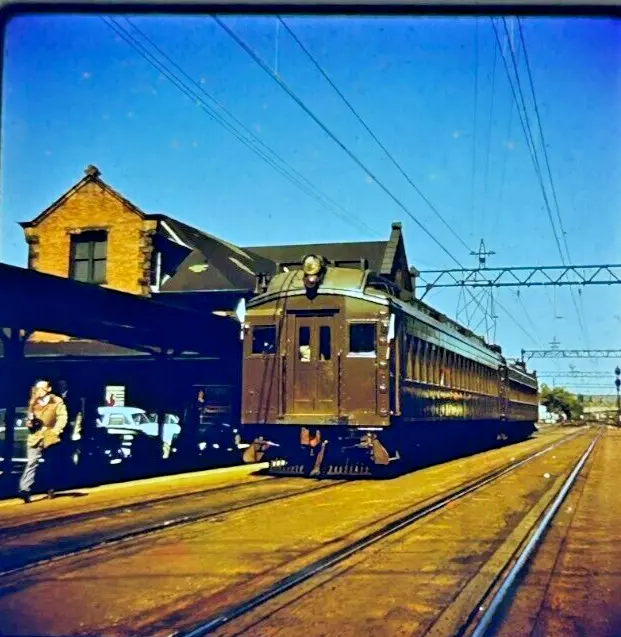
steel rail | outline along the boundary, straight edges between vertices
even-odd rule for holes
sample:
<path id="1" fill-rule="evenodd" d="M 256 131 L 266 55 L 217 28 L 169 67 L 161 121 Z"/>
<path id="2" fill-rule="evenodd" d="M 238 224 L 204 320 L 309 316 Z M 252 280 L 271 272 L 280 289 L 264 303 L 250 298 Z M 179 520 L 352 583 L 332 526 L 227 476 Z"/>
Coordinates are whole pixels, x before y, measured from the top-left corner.
<path id="1" fill-rule="evenodd" d="M 342 480 L 325 485 L 320 483 L 317 487 L 304 490 L 267 497 L 256 501 L 230 506 L 221 510 L 212 511 L 208 513 L 199 513 L 191 515 L 184 515 L 127 531 L 115 534 L 105 539 L 87 543 L 74 549 L 60 549 L 56 552 L 43 558 L 36 558 L 0 572 L 0 578 L 28 571 L 38 567 L 70 558 L 87 554 L 99 549 L 119 544 L 127 541 L 174 528 L 208 520 L 212 518 L 278 501 L 290 499 L 319 491 L 323 491 L 353 483 L 349 481 Z M 8 585 L 0 584 L 0 593 Z M 264 484 L 268 481 L 262 481 L 257 484 Z"/>
<path id="2" fill-rule="evenodd" d="M 601 437 L 601 432 L 591 443 L 576 464 L 574 468 L 541 519 L 530 539 L 518 555 L 517 559 L 512 567 L 501 581 L 502 582 L 483 614 L 474 626 L 474 630 L 470 633 L 470 637 L 484 637 L 502 605 L 506 601 L 517 578 L 522 571 L 527 561 L 542 539 L 554 517 L 574 483 L 596 444 Z M 480 601 L 475 608 L 480 608 Z"/>
<path id="3" fill-rule="evenodd" d="M 118 504 L 93 510 L 70 513 L 56 517 L 46 517 L 35 519 L 30 518 L 25 521 L 0 527 L 0 540 L 4 540 L 9 537 L 43 530 L 47 528 L 95 519 L 102 516 L 107 516 L 125 512 L 131 509 L 132 512 L 141 510 L 167 502 L 212 493 L 220 493 L 228 491 L 261 484 L 270 480 L 270 476 L 261 476 L 261 478 L 244 484 L 236 483 L 209 488 L 202 488 L 182 493 L 155 497 L 144 501 L 130 502 L 123 504 Z M 257 463 L 257 469 L 267 469 L 267 463 Z M 32 503 L 37 502 L 33 499 Z"/>
<path id="4" fill-rule="evenodd" d="M 550 445 L 518 461 L 491 471 L 463 485 L 444 493 L 426 505 L 419 506 L 409 513 L 394 521 L 388 523 L 366 536 L 347 545 L 281 579 L 257 595 L 212 616 L 187 631 L 172 632 L 168 637 L 202 637 L 259 607 L 263 604 L 329 569 L 362 550 L 410 526 L 419 520 L 476 491 L 510 473 L 529 462 L 584 433 L 582 427 L 578 432 L 570 434 Z"/>

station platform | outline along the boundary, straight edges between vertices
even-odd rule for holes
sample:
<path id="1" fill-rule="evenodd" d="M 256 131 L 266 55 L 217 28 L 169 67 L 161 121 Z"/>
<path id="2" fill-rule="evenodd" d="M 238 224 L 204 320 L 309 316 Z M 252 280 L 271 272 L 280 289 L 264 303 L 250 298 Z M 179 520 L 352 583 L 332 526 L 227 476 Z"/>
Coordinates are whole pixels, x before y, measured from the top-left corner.
<path id="1" fill-rule="evenodd" d="M 43 494 L 34 494 L 30 503 L 26 505 L 20 498 L 14 497 L 0 501 L 0 534 L 4 527 L 13 526 L 21 520 L 26 520 L 31 523 L 51 518 L 60 519 L 80 513 L 86 513 L 119 506 L 128 506 L 158 499 L 203 492 L 209 490 L 225 487 L 229 484 L 241 484 L 246 480 L 257 480 L 256 472 L 269 466 L 267 462 L 254 464 L 220 468 L 188 473 L 168 475 L 85 488 L 75 488 L 59 492 L 53 499 L 49 499 Z"/>
<path id="2" fill-rule="evenodd" d="M 546 635 L 614 637 L 621 635 L 621 608 L 618 601 L 621 584 L 621 485 L 619 479 L 619 460 L 621 456 L 621 429 L 607 427 L 577 482 L 560 509 L 520 584 L 497 634 L 506 637 L 510 635 L 527 634 L 537 637 Z"/>

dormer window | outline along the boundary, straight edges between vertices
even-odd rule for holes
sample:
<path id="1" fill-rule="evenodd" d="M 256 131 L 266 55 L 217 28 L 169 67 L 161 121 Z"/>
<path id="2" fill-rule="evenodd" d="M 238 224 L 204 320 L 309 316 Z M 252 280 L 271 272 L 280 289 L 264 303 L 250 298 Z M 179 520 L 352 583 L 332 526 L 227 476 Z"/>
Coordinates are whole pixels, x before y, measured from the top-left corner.
<path id="1" fill-rule="evenodd" d="M 70 278 L 78 281 L 97 284 L 105 283 L 106 275 L 107 247 L 107 231 L 87 231 L 71 236 Z"/>

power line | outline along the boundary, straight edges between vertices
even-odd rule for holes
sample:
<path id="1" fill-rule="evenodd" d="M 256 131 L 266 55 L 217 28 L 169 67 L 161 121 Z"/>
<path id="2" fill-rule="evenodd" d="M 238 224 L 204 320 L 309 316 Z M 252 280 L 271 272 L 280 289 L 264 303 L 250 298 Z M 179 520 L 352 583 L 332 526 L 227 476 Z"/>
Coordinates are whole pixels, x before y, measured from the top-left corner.
<path id="1" fill-rule="evenodd" d="M 490 158 L 491 138 L 492 123 L 494 107 L 495 87 L 495 82 L 497 58 L 497 49 L 494 45 L 493 50 L 493 58 L 491 82 L 491 99 L 487 131 L 487 149 L 484 179 L 483 221 L 482 222 L 482 228 L 485 228 L 485 220 L 487 208 L 488 194 L 488 187 L 489 183 L 488 179 Z"/>
<path id="2" fill-rule="evenodd" d="M 154 56 L 130 34 L 112 20 L 101 17 L 105 24 L 138 52 L 153 66 L 158 70 L 177 88 L 198 105 L 213 119 L 220 124 L 241 142 L 262 158 L 279 172 L 291 180 L 304 190 L 316 198 L 324 205 L 326 204 L 314 194 L 309 192 L 303 185 L 291 178 L 290 174 L 263 152 L 250 145 L 239 132 L 210 107 L 191 89 Z M 420 222 L 412 217 L 419 226 L 445 251 L 460 265 L 458 261 L 424 228 Z M 509 315 L 511 319 L 532 339 L 531 335 Z M 273 75 L 270 69 L 264 68 L 269 74 Z M 401 205 L 408 214 L 412 216 L 402 204 Z M 366 170 L 363 164 L 358 160 L 362 168 Z"/>
<path id="3" fill-rule="evenodd" d="M 466 250 L 471 251 L 471 249 L 462 239 L 448 223 L 437 209 L 424 194 L 416 184 L 377 136 L 366 123 L 350 102 L 336 85 L 286 22 L 278 15 L 279 20 L 311 62 L 338 95 L 358 121 L 377 144 L 392 163 L 444 225 L 463 246 Z"/>
<path id="4" fill-rule="evenodd" d="M 126 17 L 125 20 L 188 80 L 213 102 L 235 122 L 246 131 L 247 138 L 201 98 L 199 94 L 191 88 L 162 62 L 158 59 L 131 34 L 113 19 L 102 17 L 103 22 L 113 31 L 124 40 L 178 89 L 196 104 L 218 124 L 279 173 L 331 212 L 343 220 L 356 225 L 370 235 L 375 234 L 369 227 L 324 193 L 246 127 L 229 111 L 195 81 L 145 34 Z M 264 148 L 263 150 L 254 146 L 248 137 Z M 339 213 L 335 208 L 341 210 L 347 217 Z"/>
<path id="5" fill-rule="evenodd" d="M 475 187 L 476 165 L 477 120 L 478 102 L 478 80 L 479 58 L 479 21 L 475 16 L 475 48 L 474 81 L 474 98 L 473 121 L 472 150 L 471 179 L 471 219 L 474 230 L 475 210 Z"/>
<path id="6" fill-rule="evenodd" d="M 541 169 L 537 155 L 531 128 L 530 123 L 528 119 L 526 106 L 519 76 L 518 68 L 513 47 L 509 45 L 509 50 L 515 71 L 515 78 L 517 89 L 517 94 L 512 80 L 507 60 L 503 52 L 496 25 L 491 17 L 493 24 L 497 45 L 500 50 L 511 89 L 514 100 L 516 104 L 520 121 L 527 143 L 528 148 L 535 170 L 543 196 L 545 206 L 552 228 L 556 244 L 560 253 L 563 264 L 565 263 L 564 257 L 553 219 L 545 187 L 541 173 Z M 505 19 L 503 19 L 505 32 L 508 38 L 509 34 Z M 518 93 L 520 97 L 524 115 L 520 109 L 520 100 L 518 100 Z"/>
<path id="7" fill-rule="evenodd" d="M 538 106 L 526 44 L 523 33 L 521 22 L 517 17 L 518 28 L 524 54 L 524 58 L 531 91 L 533 99 L 533 103 L 541 141 L 541 145 L 543 152 L 549 180 L 558 220 L 561 230 L 561 236 L 563 240 L 568 259 L 571 263 L 571 258 L 567 243 L 556 192 L 551 170 Z"/>
<path id="8" fill-rule="evenodd" d="M 219 25 L 273 80 L 277 82 L 280 86 L 333 141 L 368 175 L 374 180 L 377 184 L 419 227 L 451 260 L 461 265 L 457 259 L 447 249 L 411 212 L 377 177 L 336 135 L 297 95 L 281 78 L 273 72 L 260 56 L 253 50 L 233 31 L 216 16 L 212 17 Z"/>
<path id="9" fill-rule="evenodd" d="M 528 55 L 526 44 L 523 33 L 521 22 L 519 18 L 517 18 L 518 27 L 524 55 L 533 101 L 545 162 L 558 220 L 561 231 L 561 236 L 565 249 L 569 263 L 572 262 L 571 254 L 567 243 L 566 233 L 564 228 L 553 178 L 552 174 L 539 111 Z M 570 290 L 573 304 L 577 314 L 585 342 L 588 346 L 586 331 L 583 321 L 583 316 L 578 307 L 573 290 Z"/>
<path id="10" fill-rule="evenodd" d="M 525 305 L 522 300 L 518 289 L 515 293 L 518 301 L 523 310 L 528 322 L 529 322 L 530 326 L 533 330 L 535 334 L 536 338 L 536 342 L 538 343 L 540 348 L 542 346 L 541 342 L 539 338 L 538 331 L 532 320 L 528 311 Z"/>
<path id="11" fill-rule="evenodd" d="M 378 145 L 393 164 L 449 230 L 468 251 L 473 252 L 468 246 L 446 221 L 439 212 L 426 197 L 371 129 L 349 101 L 298 37 L 288 24 L 283 20 L 281 16 L 277 16 L 279 20 L 300 48 L 305 54 L 314 66 L 330 85 L 351 112 L 372 138 Z M 475 123 L 477 108 L 478 82 L 477 80 L 475 92 Z M 476 68 L 476 73 L 478 77 L 478 37 L 477 35 Z M 481 299 L 475 299 L 481 308 Z M 488 141 L 488 166 L 489 164 L 489 139 Z M 495 57 L 494 55 L 494 75 L 495 73 Z M 491 112 L 489 128 L 491 129 Z M 488 310 L 484 310 L 485 318 Z M 473 162 L 473 175 L 475 167 Z M 473 144 L 477 140 L 473 138 Z"/>
<path id="12" fill-rule="evenodd" d="M 527 146 L 534 166 L 543 197 L 545 206 L 562 263 L 565 264 L 565 259 L 554 222 L 550 205 L 543 180 L 541 168 L 537 154 L 533 136 L 528 117 L 524 95 L 522 90 L 516 58 L 513 47 L 510 42 L 509 49 L 515 72 L 515 77 L 517 88 L 517 94 L 512 80 L 507 60 L 503 52 L 495 22 L 492 17 L 491 19 L 496 38 L 496 42 L 501 54 L 514 100 L 516 105 L 522 128 L 527 142 Z M 582 319 L 574 296 L 572 293 L 571 296 L 583 337 L 586 343 L 585 330 Z M 506 19 L 503 18 L 504 29 L 507 37 L 510 40 L 509 32 L 507 26 Z M 524 113 L 523 117 L 517 95 L 519 93 Z"/>
<path id="13" fill-rule="evenodd" d="M 497 206 L 497 210 L 500 211 L 503 198 L 503 194 L 509 153 L 509 144 L 511 140 L 511 133 L 513 121 L 514 101 L 510 101 L 509 106 L 509 120 L 507 132 L 506 151 L 503 157 L 500 186 L 498 194 Z M 495 217 L 494 234 L 496 230 L 500 215 L 498 213 Z M 519 62 L 519 48 L 515 55 Z M 509 39 L 507 39 L 507 46 L 511 45 Z M 494 26 L 492 22 L 492 27 Z"/>
<path id="14" fill-rule="evenodd" d="M 258 54 L 249 47 L 246 42 L 228 27 L 217 17 L 217 16 L 211 15 L 214 20 L 260 67 L 266 74 L 270 76 L 339 147 L 367 174 L 374 179 L 377 184 L 416 224 L 435 243 L 456 263 L 461 267 L 464 267 L 439 240 L 419 221 L 414 216 L 410 211 L 367 167 L 311 110 L 283 80 L 271 70 Z M 528 332 L 501 304 L 496 304 L 505 312 L 518 328 L 526 334 L 530 340 L 535 340 Z M 477 300 L 478 307 L 485 312 L 481 305 Z M 472 292 L 468 290 L 472 297 Z"/>
<path id="15" fill-rule="evenodd" d="M 246 42 L 227 26 L 216 16 L 211 15 L 215 22 L 253 59 L 267 75 L 271 77 L 304 111 L 363 171 L 375 180 L 378 185 L 421 229 L 428 236 L 456 263 L 461 267 L 464 267 L 439 240 L 419 221 L 414 216 L 410 211 L 373 173 L 310 109 L 284 81 L 281 77 L 275 74 L 256 52 L 249 47 Z M 497 304 L 522 331 L 527 335 L 530 340 L 535 340 L 522 325 L 518 323 L 512 315 L 498 302 Z M 484 313 L 485 311 L 469 289 L 468 291 Z"/>

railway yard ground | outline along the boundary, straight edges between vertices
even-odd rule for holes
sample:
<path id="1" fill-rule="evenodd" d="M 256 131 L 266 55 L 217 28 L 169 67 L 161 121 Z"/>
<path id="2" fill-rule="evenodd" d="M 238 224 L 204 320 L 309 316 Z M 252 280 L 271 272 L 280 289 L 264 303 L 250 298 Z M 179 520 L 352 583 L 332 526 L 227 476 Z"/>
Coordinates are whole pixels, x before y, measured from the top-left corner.
<path id="1" fill-rule="evenodd" d="M 16 500 L 0 502 L 0 635 L 145 635 L 167 637 L 173 635 L 349 636 L 440 635 L 621 635 L 621 490 L 618 485 L 618 459 L 621 452 L 621 430 L 601 427 L 545 427 L 527 441 L 422 469 L 388 480 L 319 480 L 261 475 L 258 464 L 74 491 L 52 500 L 36 500 L 27 506 Z"/>

